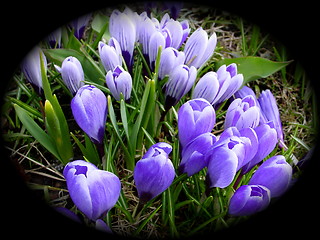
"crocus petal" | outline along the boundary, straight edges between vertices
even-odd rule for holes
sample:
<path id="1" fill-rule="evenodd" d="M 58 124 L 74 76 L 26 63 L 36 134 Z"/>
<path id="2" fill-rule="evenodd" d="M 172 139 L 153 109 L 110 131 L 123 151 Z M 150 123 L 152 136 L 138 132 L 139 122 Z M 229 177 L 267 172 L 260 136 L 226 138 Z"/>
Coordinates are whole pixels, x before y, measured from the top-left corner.
<path id="1" fill-rule="evenodd" d="M 205 99 L 212 104 L 218 92 L 219 88 L 219 83 L 217 78 L 217 74 L 214 72 L 209 72 L 202 76 L 196 85 L 193 92 L 192 98 L 203 98 Z"/>
<path id="2" fill-rule="evenodd" d="M 235 176 L 238 163 L 238 159 L 236 155 L 233 151 L 229 149 L 224 147 L 219 147 L 221 148 L 216 148 L 212 151 L 210 153 L 208 157 L 208 171 L 207 175 L 209 179 L 209 183 L 211 188 L 213 187 L 217 187 L 224 188 L 231 184 Z"/>
<path id="3" fill-rule="evenodd" d="M 216 33 L 213 33 L 209 39 L 208 41 L 206 50 L 205 50 L 203 55 L 202 55 L 201 59 L 198 64 L 199 66 L 200 67 L 206 63 L 212 56 L 217 43 L 217 38 Z"/>
<path id="4" fill-rule="evenodd" d="M 292 177 L 292 168 L 286 161 L 284 156 L 280 155 L 277 155 L 270 158 L 264 162 L 259 167 L 250 179 L 249 184 L 257 184 L 262 185 L 266 187 L 270 190 L 271 197 L 278 197 L 282 195 L 288 188 L 290 184 Z"/>

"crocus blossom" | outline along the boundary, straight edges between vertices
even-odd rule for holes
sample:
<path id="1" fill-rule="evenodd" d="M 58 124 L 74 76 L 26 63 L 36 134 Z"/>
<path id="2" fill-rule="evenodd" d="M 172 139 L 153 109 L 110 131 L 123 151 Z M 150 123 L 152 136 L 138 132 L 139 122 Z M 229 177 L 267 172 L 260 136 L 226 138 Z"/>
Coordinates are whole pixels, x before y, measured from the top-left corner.
<path id="1" fill-rule="evenodd" d="M 256 103 L 253 96 L 249 95 L 242 99 L 238 98 L 233 101 L 229 106 L 227 110 L 226 117 L 224 125 L 225 129 L 229 127 L 234 126 L 240 130 L 241 129 L 250 127 L 253 128 L 257 127 L 259 123 L 260 119 L 260 110 L 256 104 Z"/>
<path id="2" fill-rule="evenodd" d="M 120 195 L 121 185 L 119 178 L 117 176 L 110 172 L 98 169 L 96 166 L 83 160 L 75 160 L 67 164 L 63 170 L 63 174 L 66 180 L 67 186 L 70 196 L 77 208 L 87 216 L 91 220 L 95 221 L 100 218 L 104 217 L 107 212 L 115 205 Z"/>
<path id="3" fill-rule="evenodd" d="M 171 184 L 173 180 L 175 175 L 175 171 L 172 163 L 168 155 L 171 152 L 172 148 L 169 144 L 161 142 L 154 145 L 150 147 L 146 153 L 136 164 L 134 171 L 134 179 L 138 193 L 140 202 L 145 203 L 150 200 L 154 198 L 160 194 L 168 188 Z"/>
<path id="4" fill-rule="evenodd" d="M 129 100 L 131 95 L 132 85 L 132 80 L 131 75 L 120 66 L 116 66 L 113 71 L 108 71 L 107 75 L 106 76 L 106 83 L 112 95 L 116 100 L 120 101 L 120 94 L 122 93 L 124 97 L 125 100 Z"/>
<path id="5" fill-rule="evenodd" d="M 237 67 L 234 63 L 227 66 L 223 65 L 215 72 L 209 72 L 202 76 L 195 86 L 193 93 L 192 98 L 204 98 L 210 102 L 211 104 L 215 105 L 224 101 L 228 99 L 239 89 L 243 82 L 243 75 L 237 73 Z"/>
<path id="6" fill-rule="evenodd" d="M 270 191 L 271 197 L 278 197 L 282 195 L 288 188 L 290 184 L 292 177 L 292 168 L 286 161 L 284 156 L 280 155 L 277 155 L 270 158 L 264 162 L 259 167 L 250 179 L 249 184 L 256 184 L 261 185 L 267 187 Z"/>
<path id="7" fill-rule="evenodd" d="M 177 66 L 183 64 L 185 60 L 185 56 L 184 52 L 181 52 L 171 47 L 169 47 L 162 50 L 161 55 L 159 67 L 159 71 L 158 76 L 161 80 L 162 79 L 166 76 L 169 76 L 171 73 L 176 67 Z"/>
<path id="8" fill-rule="evenodd" d="M 35 90 L 40 94 L 42 94 L 43 90 L 42 85 L 41 68 L 40 61 L 40 55 L 41 53 L 44 62 L 45 72 L 47 69 L 47 61 L 45 56 L 42 50 L 37 46 L 28 53 L 28 54 L 23 60 L 21 64 L 21 69 L 27 79 Z"/>
<path id="9" fill-rule="evenodd" d="M 272 121 L 274 122 L 274 126 L 277 132 L 277 137 L 280 142 L 280 147 L 284 145 L 281 142 L 283 142 L 283 133 L 279 110 L 277 106 L 276 100 L 272 93 L 269 89 L 266 90 L 262 91 L 261 95 L 259 96 L 258 101 L 259 102 L 262 116 L 262 123 L 269 122 L 267 121 Z"/>
<path id="10" fill-rule="evenodd" d="M 83 36 L 85 29 L 90 20 L 91 16 L 91 14 L 86 14 L 70 22 L 70 27 L 74 29 L 74 36 L 78 39 L 80 40 Z"/>
<path id="11" fill-rule="evenodd" d="M 215 111 L 211 104 L 204 99 L 200 98 L 198 99 L 193 99 L 188 101 L 182 105 L 178 111 L 178 126 L 179 138 L 180 144 L 184 147 L 191 141 L 198 136 L 204 133 L 211 132 L 215 124 L 216 120 L 216 116 Z"/>
<path id="12" fill-rule="evenodd" d="M 111 15 L 109 21 L 109 29 L 110 35 L 116 39 L 119 43 L 120 47 L 122 51 L 122 55 L 129 69 L 131 69 L 133 64 L 133 56 L 134 46 L 136 39 L 136 32 L 135 23 L 133 19 L 125 13 L 123 13 L 118 10 L 114 10 Z"/>
<path id="13" fill-rule="evenodd" d="M 194 174 L 198 172 L 208 165 L 206 156 L 205 155 L 207 152 L 212 146 L 216 141 L 216 138 L 212 133 L 208 132 L 202 134 L 195 138 L 190 142 L 183 149 L 181 154 L 182 158 L 179 168 L 180 172 L 189 174 L 188 175 L 188 176 L 192 176 Z"/>
<path id="14" fill-rule="evenodd" d="M 103 144 L 104 133 L 107 115 L 107 101 L 105 96 L 103 92 L 99 89 L 91 85 L 85 85 L 80 88 L 75 96 L 71 102 L 71 107 L 74 118 L 77 123 L 80 127 L 90 138 L 95 144 Z"/>
<path id="15" fill-rule="evenodd" d="M 212 34 L 208 40 L 208 35 L 206 31 L 204 31 L 201 27 L 194 31 L 186 42 L 184 50 L 186 56 L 185 63 L 185 64 L 189 66 L 193 66 L 197 68 L 200 68 L 203 64 L 207 62 L 213 54 L 217 41 L 217 37 L 215 33 Z"/>
<path id="16" fill-rule="evenodd" d="M 98 45 L 98 49 L 101 60 L 102 63 L 106 71 L 107 72 L 114 69 L 117 65 L 122 66 L 122 54 L 120 46 L 118 42 L 115 38 L 110 38 L 108 44 L 103 43 L 105 42 L 100 41 Z"/>
<path id="17" fill-rule="evenodd" d="M 63 80 L 66 85 L 72 94 L 73 95 L 75 95 L 79 88 L 83 86 L 84 84 L 84 74 L 81 63 L 80 62 L 77 58 L 70 56 L 69 55 L 62 63 L 61 69 L 59 69 Z"/>
<path id="18" fill-rule="evenodd" d="M 275 147 L 277 143 L 277 135 L 273 122 L 267 122 L 269 123 L 262 124 L 257 127 L 254 129 L 257 135 L 258 139 L 258 148 L 257 152 L 250 162 L 247 163 L 242 169 L 244 173 L 248 172 L 249 170 L 261 161 L 271 153 Z"/>
<path id="19" fill-rule="evenodd" d="M 258 185 L 243 185 L 238 188 L 230 200 L 229 207 L 229 214 L 235 216 L 245 216 L 254 214 L 263 210 L 269 205 L 270 201 L 270 190 L 264 186 Z"/>
<path id="20" fill-rule="evenodd" d="M 170 109 L 171 107 L 172 106 L 176 105 L 181 98 L 188 92 L 189 92 L 196 78 L 197 71 L 195 67 L 191 66 L 190 69 L 188 66 L 184 65 L 178 65 L 170 74 L 167 82 L 164 86 L 165 90 L 165 97 L 166 95 L 165 105 L 166 109 Z"/>

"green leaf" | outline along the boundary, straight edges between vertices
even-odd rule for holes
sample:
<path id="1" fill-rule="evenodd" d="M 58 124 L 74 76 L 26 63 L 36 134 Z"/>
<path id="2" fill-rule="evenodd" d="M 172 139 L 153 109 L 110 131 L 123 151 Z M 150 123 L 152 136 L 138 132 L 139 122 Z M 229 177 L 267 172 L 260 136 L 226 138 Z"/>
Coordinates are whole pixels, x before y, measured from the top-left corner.
<path id="1" fill-rule="evenodd" d="M 18 116 L 20 120 L 24 126 L 35 139 L 51 153 L 58 159 L 61 160 L 61 158 L 59 154 L 55 144 L 52 138 L 41 128 L 39 126 L 28 114 L 28 112 L 16 104 L 13 104 L 13 105 Z"/>
<path id="2" fill-rule="evenodd" d="M 272 61 L 264 58 L 258 57 L 248 56 L 250 57 L 243 57 L 228 59 L 224 59 L 218 62 L 217 61 L 216 69 L 217 69 L 224 64 L 228 65 L 232 63 L 236 63 L 238 68 L 238 73 L 242 73 L 244 77 L 244 81 L 243 85 L 251 81 L 261 78 L 265 78 L 280 70 L 293 61 L 278 62 Z"/>
<path id="3" fill-rule="evenodd" d="M 92 29 L 98 33 L 100 34 L 98 35 L 102 34 L 102 36 L 101 37 L 105 39 L 110 39 L 110 34 L 108 30 L 109 20 L 108 22 L 108 17 L 99 13 L 95 15 L 92 21 Z"/>

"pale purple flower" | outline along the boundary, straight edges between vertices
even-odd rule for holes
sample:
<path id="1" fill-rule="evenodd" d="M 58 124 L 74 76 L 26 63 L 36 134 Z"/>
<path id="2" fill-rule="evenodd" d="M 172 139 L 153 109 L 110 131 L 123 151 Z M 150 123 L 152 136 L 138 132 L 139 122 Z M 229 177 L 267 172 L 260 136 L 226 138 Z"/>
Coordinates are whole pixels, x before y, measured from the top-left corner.
<path id="1" fill-rule="evenodd" d="M 188 66 L 184 65 L 179 65 L 174 69 L 170 72 L 169 78 L 167 82 L 164 86 L 165 90 L 165 97 L 166 95 L 165 105 L 166 109 L 170 109 L 170 107 L 176 105 L 181 98 L 188 92 L 189 92 L 193 85 L 195 81 L 197 72 L 196 68 L 192 66 L 189 68 Z"/>
<path id="2" fill-rule="evenodd" d="M 185 60 L 185 56 L 184 52 L 181 52 L 171 47 L 169 47 L 162 50 L 161 55 L 159 67 L 159 71 L 158 76 L 161 80 L 162 79 L 166 76 L 170 75 L 170 74 L 176 67 L 177 66 L 183 64 Z"/>
<path id="3" fill-rule="evenodd" d="M 90 138 L 95 144 L 103 144 L 104 133 L 107 115 L 107 101 L 105 96 L 103 92 L 99 89 L 91 85 L 85 85 L 80 88 L 71 102 L 71 107 L 73 115 L 75 120 L 79 126 Z"/>
<path id="4" fill-rule="evenodd" d="M 264 162 L 259 167 L 250 179 L 249 184 L 256 184 L 261 185 L 267 187 L 270 191 L 271 197 L 278 197 L 282 195 L 288 188 L 292 179 L 292 168 L 286 161 L 285 157 L 281 155 L 277 155 L 270 158 Z"/>
<path id="5" fill-rule="evenodd" d="M 199 68 L 203 65 L 210 59 L 214 52 L 214 50 L 216 46 L 217 41 L 217 37 L 215 33 L 212 34 L 208 40 L 208 35 L 206 31 L 204 31 L 201 27 L 194 31 L 186 42 L 184 50 L 186 57 L 185 64 L 189 66 L 193 66 L 197 68 Z"/>
<path id="6" fill-rule="evenodd" d="M 157 31 L 155 31 L 151 36 L 149 42 L 149 51 L 148 49 L 150 67 L 153 71 L 155 67 L 155 63 L 157 56 L 160 45 L 161 46 L 163 50 L 164 49 L 166 45 L 165 40 L 165 38 L 161 32 Z"/>
<path id="7" fill-rule="evenodd" d="M 283 135 L 282 124 L 281 122 L 279 110 L 277 105 L 276 100 L 272 93 L 272 92 L 268 89 L 263 91 L 262 92 L 259 97 L 258 100 L 260 106 L 262 117 L 262 123 L 268 122 L 269 121 L 273 121 L 274 123 L 275 128 L 277 132 L 277 137 L 280 142 L 279 146 L 283 146 L 283 139 L 284 141 Z"/>
<path id="8" fill-rule="evenodd" d="M 204 133 L 211 132 L 216 122 L 216 117 L 215 110 L 209 102 L 204 99 L 198 98 L 200 99 L 193 99 L 188 101 L 182 105 L 178 111 L 178 123 L 179 141 L 183 148 L 191 141 L 198 136 Z"/>
<path id="9" fill-rule="evenodd" d="M 101 41 L 99 42 L 98 49 L 101 61 L 106 71 L 107 72 L 114 69 L 117 65 L 122 66 L 122 55 L 120 46 L 118 42 L 115 38 L 110 38 L 108 44 L 108 45 L 104 43 Z"/>
<path id="10" fill-rule="evenodd" d="M 225 129 L 234 126 L 238 129 L 248 128 L 249 127 L 254 128 L 258 126 L 260 119 L 260 110 L 259 108 L 256 104 L 256 102 L 253 96 L 249 95 L 242 99 L 238 98 L 233 101 L 232 102 L 229 106 L 227 110 L 224 126 Z"/>
<path id="11" fill-rule="evenodd" d="M 80 40 L 83 36 L 85 29 L 90 20 L 91 16 L 91 14 L 86 14 L 72 21 L 71 21 L 69 25 L 74 29 L 74 36 L 78 39 Z"/>
<path id="12" fill-rule="evenodd" d="M 49 34 L 46 39 L 47 39 L 48 42 L 51 48 L 60 48 L 61 46 L 61 35 L 62 33 L 61 28 L 59 28 Z"/>
<path id="13" fill-rule="evenodd" d="M 207 152 L 212 146 L 216 141 L 216 138 L 212 133 L 208 132 L 200 135 L 195 138 L 186 145 L 183 149 L 181 155 L 182 159 L 179 167 L 179 171 L 183 173 L 187 173 L 189 177 L 190 176 L 198 172 L 208 165 L 207 160 L 208 159 L 204 157 Z"/>
<path id="14" fill-rule="evenodd" d="M 105 216 L 108 211 L 115 205 L 120 195 L 121 185 L 119 178 L 114 174 L 110 172 L 98 169 L 96 166 L 83 160 L 75 160 L 67 164 L 63 170 L 63 174 L 66 180 L 68 190 L 72 200 L 79 210 L 85 214 L 89 219 L 94 221 Z"/>
<path id="15" fill-rule="evenodd" d="M 74 96 L 78 90 L 78 89 L 84 85 L 84 74 L 82 66 L 80 62 L 77 58 L 70 56 L 69 55 L 62 63 L 62 65 L 59 71 L 65 84 L 68 88 L 72 94 Z"/>
<path id="16" fill-rule="evenodd" d="M 235 216 L 245 216 L 254 214 L 263 210 L 269 205 L 270 201 L 270 190 L 264 186 L 258 185 L 244 185 L 239 187 L 231 198 L 229 205 L 229 214 Z"/>
<path id="17" fill-rule="evenodd" d="M 43 93 L 42 82 L 41 70 L 40 59 L 40 55 L 41 53 L 44 62 L 45 72 L 47 69 L 47 61 L 45 56 L 42 50 L 37 46 L 33 48 L 23 60 L 21 64 L 21 69 L 26 78 L 30 83 L 37 93 L 41 94 Z"/>
<path id="18" fill-rule="evenodd" d="M 120 47 L 122 51 L 122 55 L 129 69 L 131 69 L 133 64 L 133 55 L 134 47 L 136 39 L 136 29 L 135 20 L 124 12 L 123 13 L 116 9 L 112 13 L 109 20 L 109 29 L 110 35 L 116 39 L 119 43 Z"/>
<path id="19" fill-rule="evenodd" d="M 139 197 L 141 203 L 145 203 L 150 200 L 154 198 L 160 194 L 168 188 L 171 184 L 175 176 L 175 171 L 172 163 L 168 155 L 171 152 L 172 148 L 169 144 L 165 143 L 157 143 L 149 148 L 145 155 L 137 162 L 134 171 L 134 179 L 138 193 Z"/>
<path id="20" fill-rule="evenodd" d="M 113 70 L 114 71 L 108 71 L 106 77 L 106 83 L 113 97 L 118 101 L 120 101 L 120 94 L 122 93 L 124 97 L 125 100 L 129 100 L 131 95 L 132 85 L 132 80 L 131 75 L 120 66 L 116 66 Z"/>

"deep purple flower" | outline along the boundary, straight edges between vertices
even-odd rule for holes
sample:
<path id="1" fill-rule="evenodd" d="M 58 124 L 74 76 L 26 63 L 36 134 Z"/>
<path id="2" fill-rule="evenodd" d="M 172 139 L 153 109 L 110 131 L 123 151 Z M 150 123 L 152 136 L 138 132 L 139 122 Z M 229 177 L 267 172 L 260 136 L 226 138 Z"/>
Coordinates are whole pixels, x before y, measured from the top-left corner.
<path id="1" fill-rule="evenodd" d="M 280 142 L 279 146 L 283 146 L 283 133 L 279 110 L 277 105 L 276 100 L 272 93 L 268 88 L 267 90 L 263 91 L 262 92 L 258 99 L 258 101 L 260 105 L 261 113 L 263 117 L 262 119 L 262 123 L 268 122 L 269 121 L 273 121 L 274 123 L 275 128 L 277 132 L 277 137 Z"/>
<path id="2" fill-rule="evenodd" d="M 190 69 L 188 66 L 184 65 L 178 65 L 170 74 L 167 83 L 164 85 L 165 91 L 166 100 L 165 105 L 166 109 L 170 109 L 172 105 L 173 106 L 176 105 L 181 98 L 188 92 L 189 92 L 193 85 L 196 78 L 197 71 L 195 67 L 191 66 Z"/>
<path id="3" fill-rule="evenodd" d="M 186 57 L 185 64 L 189 66 L 193 66 L 197 68 L 199 68 L 210 59 L 213 54 L 217 41 L 217 37 L 215 33 L 212 34 L 208 40 L 208 35 L 206 31 L 204 31 L 201 27 L 194 31 L 186 42 L 184 50 Z"/>
<path id="4" fill-rule="evenodd" d="M 231 198 L 229 205 L 229 214 L 236 216 L 244 216 L 251 215 L 258 212 L 263 210 L 269 205 L 270 201 L 270 190 L 264 186 L 258 185 L 244 185 L 239 187 Z"/>
<path id="5" fill-rule="evenodd" d="M 271 197 L 278 197 L 282 195 L 288 188 L 290 184 L 292 177 L 292 168 L 286 161 L 284 156 L 280 155 L 277 155 L 270 158 L 264 162 L 259 167 L 253 175 L 248 184 L 256 184 L 261 185 L 267 187 L 270 191 Z"/>
<path id="6" fill-rule="evenodd" d="M 72 21 L 71 21 L 70 25 L 74 30 L 74 36 L 78 39 L 80 40 L 83 36 L 85 29 L 85 28 L 90 20 L 91 16 L 91 14 L 86 14 Z"/>
<path id="7" fill-rule="evenodd" d="M 119 178 L 111 172 L 100 170 L 94 165 L 83 160 L 76 160 L 67 164 L 63 170 L 63 174 L 66 180 L 68 190 L 72 200 L 79 210 L 83 212 L 89 219 L 95 221 L 98 219 L 103 217 L 116 203 L 120 195 L 121 185 Z"/>
<path id="8" fill-rule="evenodd" d="M 262 124 L 257 127 L 254 129 L 257 135 L 258 139 L 258 150 L 254 157 L 245 165 L 242 169 L 244 173 L 248 172 L 249 170 L 261 161 L 271 153 L 275 147 L 277 143 L 277 135 L 273 122 L 267 122 L 269 123 Z"/>
<path id="9" fill-rule="evenodd" d="M 206 153 L 212 146 L 216 141 L 216 137 L 211 133 L 207 132 L 200 135 L 187 144 L 185 148 L 183 148 L 181 155 L 182 159 L 179 168 L 180 172 L 185 173 L 187 173 L 189 177 L 190 176 L 198 172 L 204 168 L 205 167 L 207 167 L 207 158 L 204 157 Z"/>
<path id="10" fill-rule="evenodd" d="M 70 56 L 69 55 L 62 63 L 61 69 L 59 69 L 60 72 L 63 80 L 66 85 L 72 94 L 73 95 L 75 95 L 79 88 L 83 86 L 84 84 L 84 74 L 81 63 L 80 62 L 77 58 Z"/>
<path id="11" fill-rule="evenodd" d="M 24 74 L 26 78 L 37 92 L 42 95 L 43 90 L 42 85 L 42 81 L 40 59 L 40 54 L 42 55 L 44 63 L 45 71 L 47 70 L 47 61 L 45 56 L 41 49 L 37 46 L 38 47 L 33 48 L 23 60 L 21 64 L 21 69 Z"/>
<path id="12" fill-rule="evenodd" d="M 181 52 L 171 47 L 169 47 L 162 50 L 161 55 L 159 67 L 159 71 L 158 76 L 161 80 L 162 79 L 166 76 L 170 75 L 172 71 L 176 68 L 176 66 L 183 64 L 185 60 L 185 56 L 184 52 Z"/>
<path id="13" fill-rule="evenodd" d="M 124 97 L 125 100 L 129 100 L 131 95 L 132 85 L 132 80 L 131 75 L 127 72 L 120 66 L 116 66 L 113 70 L 114 71 L 108 71 L 107 75 L 106 76 L 106 83 L 113 97 L 118 101 L 120 101 L 120 93 L 122 93 Z"/>
<path id="14" fill-rule="evenodd" d="M 79 89 L 77 93 L 71 102 L 71 107 L 74 118 L 77 123 L 80 127 L 90 138 L 95 144 L 103 144 L 104 133 L 107 115 L 107 101 L 105 96 L 103 92 L 99 89 L 91 85 L 85 85 Z"/>
<path id="15" fill-rule="evenodd" d="M 130 16 L 125 13 L 122 13 L 118 10 L 114 10 L 111 15 L 109 21 L 109 29 L 110 35 L 116 39 L 119 43 L 120 47 L 122 51 L 122 55 L 129 69 L 131 69 L 133 64 L 133 56 L 134 46 L 136 39 L 136 32 L 135 21 Z"/>
<path id="16" fill-rule="evenodd" d="M 233 101 L 232 102 L 229 106 L 227 110 L 226 117 L 224 125 L 225 129 L 234 126 L 238 129 L 248 128 L 249 127 L 254 128 L 258 126 L 260 119 L 260 110 L 256 104 L 256 102 L 253 96 L 249 95 L 242 99 L 238 98 Z"/>
<path id="17" fill-rule="evenodd" d="M 168 188 L 171 184 L 175 176 L 175 171 L 172 163 L 168 156 L 172 149 L 170 145 L 166 143 L 157 143 L 149 148 L 145 155 L 137 162 L 134 171 L 134 179 L 140 200 L 141 203 L 145 203 L 150 200 L 154 198 L 160 194 Z"/>
<path id="18" fill-rule="evenodd" d="M 102 63 L 106 71 L 107 72 L 114 69 L 117 65 L 122 66 L 122 59 L 121 50 L 120 46 L 118 42 L 115 38 L 110 38 L 107 46 L 107 44 L 106 44 L 101 41 L 99 42 L 98 49 L 101 60 Z"/>
<path id="19" fill-rule="evenodd" d="M 215 110 L 209 102 L 204 99 L 200 98 L 198 99 L 193 99 L 188 101 L 181 106 L 178 112 L 178 123 L 179 141 L 183 148 L 191 141 L 198 136 L 204 133 L 211 132 L 215 124 L 216 120 Z"/>

